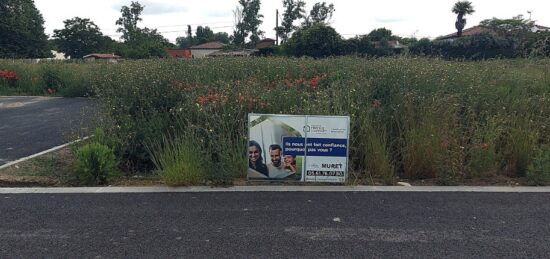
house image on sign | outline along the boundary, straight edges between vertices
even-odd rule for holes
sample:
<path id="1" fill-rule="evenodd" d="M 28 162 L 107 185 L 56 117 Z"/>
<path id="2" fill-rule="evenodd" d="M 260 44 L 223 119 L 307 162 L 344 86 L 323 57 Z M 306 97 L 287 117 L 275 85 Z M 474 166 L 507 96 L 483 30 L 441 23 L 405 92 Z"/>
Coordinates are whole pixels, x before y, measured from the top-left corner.
<path id="1" fill-rule="evenodd" d="M 191 52 L 191 57 L 194 58 L 203 58 L 213 53 L 221 50 L 225 47 L 224 43 L 217 41 L 213 41 L 215 42 L 209 42 L 190 47 L 189 49 Z"/>

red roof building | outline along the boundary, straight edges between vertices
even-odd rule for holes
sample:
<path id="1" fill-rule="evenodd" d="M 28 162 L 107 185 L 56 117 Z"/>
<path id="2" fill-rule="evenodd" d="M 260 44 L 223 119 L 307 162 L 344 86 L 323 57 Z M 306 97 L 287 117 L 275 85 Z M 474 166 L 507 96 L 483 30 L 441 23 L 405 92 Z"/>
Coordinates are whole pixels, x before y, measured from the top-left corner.
<path id="1" fill-rule="evenodd" d="M 489 32 L 489 30 L 478 25 L 467 29 L 464 29 L 462 32 L 462 36 L 471 36 L 482 33 Z M 458 38 L 457 32 L 437 38 L 439 40 L 444 40 Z"/>
<path id="2" fill-rule="evenodd" d="M 192 57 L 191 50 L 189 49 L 167 49 L 166 51 L 168 56 L 175 58 L 190 58 Z"/>

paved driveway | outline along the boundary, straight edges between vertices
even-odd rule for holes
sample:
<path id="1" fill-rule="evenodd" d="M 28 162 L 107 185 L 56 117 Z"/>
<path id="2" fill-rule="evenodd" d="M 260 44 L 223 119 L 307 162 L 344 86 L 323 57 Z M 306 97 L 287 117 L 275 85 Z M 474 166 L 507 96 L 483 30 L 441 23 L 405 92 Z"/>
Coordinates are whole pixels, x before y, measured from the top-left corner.
<path id="1" fill-rule="evenodd" d="M 61 145 L 67 142 L 76 134 L 88 134 L 95 108 L 95 100 L 84 98 L 62 98 L 40 97 L 0 97 L 0 165 Z"/>

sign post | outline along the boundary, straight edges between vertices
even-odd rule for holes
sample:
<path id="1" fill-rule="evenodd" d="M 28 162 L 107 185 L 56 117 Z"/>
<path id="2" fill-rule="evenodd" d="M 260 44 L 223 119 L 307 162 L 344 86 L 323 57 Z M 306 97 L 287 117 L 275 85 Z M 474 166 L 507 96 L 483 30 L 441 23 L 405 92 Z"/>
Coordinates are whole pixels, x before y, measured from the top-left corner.
<path id="1" fill-rule="evenodd" d="M 346 116 L 310 116 L 249 114 L 249 136 L 248 155 L 249 161 L 248 180 L 277 180 L 311 182 L 323 182 L 344 183 L 347 177 L 349 141 L 349 131 L 350 119 Z"/>

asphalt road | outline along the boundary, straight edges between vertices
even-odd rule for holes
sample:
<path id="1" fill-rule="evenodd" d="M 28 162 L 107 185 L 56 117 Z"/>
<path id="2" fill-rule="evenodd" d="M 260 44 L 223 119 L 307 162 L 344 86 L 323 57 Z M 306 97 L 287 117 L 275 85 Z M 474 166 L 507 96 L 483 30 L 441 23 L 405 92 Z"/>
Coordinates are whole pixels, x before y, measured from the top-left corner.
<path id="1" fill-rule="evenodd" d="M 168 193 L 144 194 L 0 194 L 0 258 L 170 258 L 179 257 L 202 258 L 366 258 L 547 258 L 550 253 L 550 193 L 516 193 L 367 193 L 271 192 L 249 193 L 236 192 L 232 193 Z"/>
<path id="2" fill-rule="evenodd" d="M 84 134 L 92 121 L 90 117 L 95 106 L 95 101 L 91 99 L 81 98 L 59 98 L 37 97 L 0 97 L 0 165 L 61 145 L 67 142 L 71 134 Z"/>

